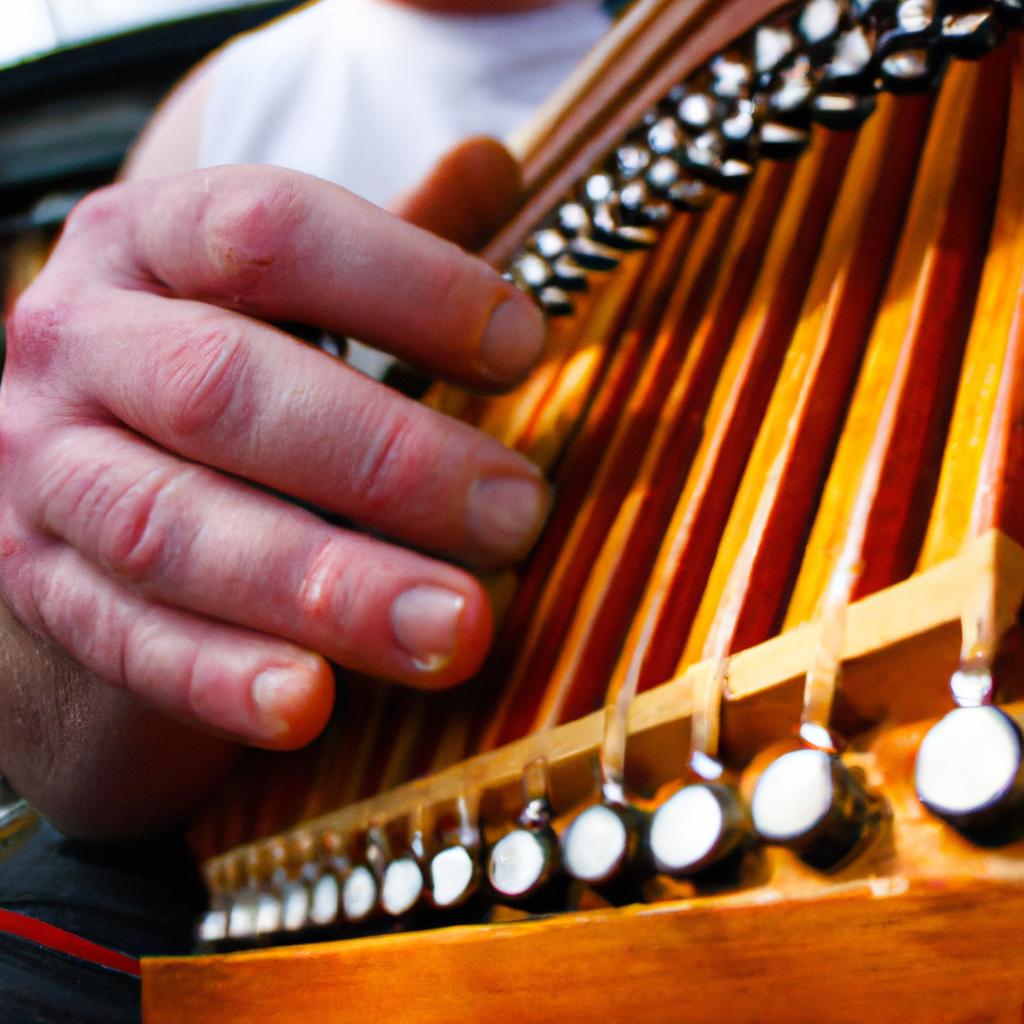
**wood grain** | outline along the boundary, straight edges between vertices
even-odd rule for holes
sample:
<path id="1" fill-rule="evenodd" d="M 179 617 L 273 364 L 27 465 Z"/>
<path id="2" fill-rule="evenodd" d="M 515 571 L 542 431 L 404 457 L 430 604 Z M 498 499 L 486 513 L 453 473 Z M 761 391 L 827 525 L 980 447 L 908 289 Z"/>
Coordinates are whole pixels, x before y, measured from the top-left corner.
<path id="1" fill-rule="evenodd" d="M 787 626 L 812 618 L 848 532 L 859 488 L 891 391 L 899 395 L 898 413 L 890 420 L 882 473 L 864 545 L 865 561 L 855 592 L 863 594 L 895 581 L 914 569 L 930 507 L 945 430 L 944 415 L 952 396 L 987 243 L 1005 121 L 1006 53 L 997 51 L 983 64 L 958 64 L 951 67 L 936 107 L 904 231 L 813 528 L 808 541 L 786 617 Z"/>
<path id="2" fill-rule="evenodd" d="M 771 848 L 748 854 L 732 885 L 700 890 L 691 883 L 656 882 L 646 889 L 647 905 L 574 911 L 549 918 L 458 927 L 232 955 L 143 961 L 144 1021 L 148 1024 L 262 1021 L 271 1024 L 310 1024 L 314 1022 L 526 1020 L 532 1024 L 620 1020 L 799 1024 L 803 1022 L 1019 1022 L 1024 1005 L 1024 838 L 1010 839 L 1002 845 L 975 845 L 923 811 L 910 786 L 914 756 L 928 722 L 918 722 L 878 732 L 847 757 L 883 807 L 875 826 L 849 861 L 828 874 L 814 870 L 786 850 Z M 755 763 L 743 779 L 748 792 L 761 766 Z M 1023 704 L 1008 709 L 1024 717 Z"/>

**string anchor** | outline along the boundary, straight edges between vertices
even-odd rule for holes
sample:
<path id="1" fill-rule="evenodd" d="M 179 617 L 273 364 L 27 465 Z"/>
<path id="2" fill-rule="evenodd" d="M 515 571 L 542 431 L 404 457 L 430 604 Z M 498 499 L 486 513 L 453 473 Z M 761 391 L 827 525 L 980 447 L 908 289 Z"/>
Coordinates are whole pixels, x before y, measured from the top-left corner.
<path id="1" fill-rule="evenodd" d="M 834 700 L 839 687 L 847 610 L 860 567 L 859 557 L 864 538 L 866 502 L 861 501 L 844 553 L 832 575 L 821 618 L 818 644 L 806 675 L 799 735 L 803 748 L 785 753 L 771 763 L 759 778 L 751 802 L 751 814 L 757 835 L 766 843 L 790 848 L 808 863 L 822 870 L 832 868 L 847 857 L 861 840 L 876 802 L 841 758 L 842 743 L 830 727 Z"/>
<path id="2" fill-rule="evenodd" d="M 524 808 L 520 816 L 518 827 L 500 838 L 491 849 L 487 866 L 488 882 L 500 900 L 516 903 L 524 903 L 541 897 L 557 874 L 560 863 L 558 838 L 551 824 L 552 812 L 548 794 L 547 765 L 545 759 L 536 759 L 525 767 L 523 779 Z"/>
<path id="3" fill-rule="evenodd" d="M 993 703 L 996 689 L 992 668 L 1000 638 L 1006 628 L 992 602 L 993 596 L 987 588 L 966 608 L 962 620 L 963 639 L 960 665 L 949 682 L 956 706 L 928 731 L 920 745 L 915 767 L 915 788 L 919 799 L 929 811 L 967 833 L 996 825 L 1024 804 L 1024 737 L 1016 720 Z"/>
<path id="4" fill-rule="evenodd" d="M 478 793 L 468 790 L 460 795 L 457 805 L 457 833 L 453 841 L 445 845 L 431 857 L 428 868 L 429 884 L 428 896 L 435 908 L 444 910 L 465 905 L 479 892 L 481 871 L 479 866 L 481 843 L 479 820 Z"/>
<path id="5" fill-rule="evenodd" d="M 709 663 L 713 669 L 698 681 L 692 724 L 690 771 L 693 779 L 658 808 L 652 817 L 647 838 L 648 853 L 656 870 L 671 877 L 682 878 L 698 875 L 748 847 L 753 836 L 749 812 L 738 790 L 728 782 L 718 751 L 721 705 L 728 677 L 729 658 L 722 657 Z"/>

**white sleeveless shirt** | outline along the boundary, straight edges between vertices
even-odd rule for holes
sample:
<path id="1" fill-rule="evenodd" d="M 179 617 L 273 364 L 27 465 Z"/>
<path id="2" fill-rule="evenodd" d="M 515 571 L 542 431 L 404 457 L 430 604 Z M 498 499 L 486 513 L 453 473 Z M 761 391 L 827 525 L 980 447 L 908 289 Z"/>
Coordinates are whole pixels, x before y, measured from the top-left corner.
<path id="1" fill-rule="evenodd" d="M 323 0 L 232 42 L 215 60 L 200 144 L 200 165 L 248 162 L 272 164 L 310 173 L 343 186 L 380 205 L 414 186 L 445 151 L 470 135 L 485 134 L 503 138 L 525 122 L 607 30 L 610 22 L 597 0 L 567 0 L 537 10 L 501 15 L 451 15 L 418 10 L 389 0 Z"/>

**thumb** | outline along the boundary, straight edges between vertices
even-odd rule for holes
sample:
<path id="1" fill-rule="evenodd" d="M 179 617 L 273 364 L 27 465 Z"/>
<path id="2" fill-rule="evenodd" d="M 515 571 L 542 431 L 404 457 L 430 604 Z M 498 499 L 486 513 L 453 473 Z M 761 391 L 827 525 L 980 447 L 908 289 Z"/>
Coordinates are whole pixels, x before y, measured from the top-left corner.
<path id="1" fill-rule="evenodd" d="M 521 178 L 518 164 L 505 147 L 495 139 L 481 136 L 463 141 L 440 159 L 417 188 L 399 197 L 390 204 L 390 209 L 405 220 L 450 240 L 469 250 L 480 248 L 517 209 L 521 194 Z"/>

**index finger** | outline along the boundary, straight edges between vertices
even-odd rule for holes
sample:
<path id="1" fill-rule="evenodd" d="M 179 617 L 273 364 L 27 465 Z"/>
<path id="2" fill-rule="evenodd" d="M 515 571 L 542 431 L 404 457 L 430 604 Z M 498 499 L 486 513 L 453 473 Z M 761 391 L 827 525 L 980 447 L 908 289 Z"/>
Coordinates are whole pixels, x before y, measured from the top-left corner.
<path id="1" fill-rule="evenodd" d="M 175 295 L 198 299 L 268 319 L 298 321 L 356 337 L 439 374 L 480 386 L 504 385 L 519 379 L 537 359 L 543 346 L 543 322 L 536 305 L 483 261 L 326 181 L 272 167 L 221 167 L 176 177 L 131 184 L 135 235 L 128 248 L 140 270 Z"/>

